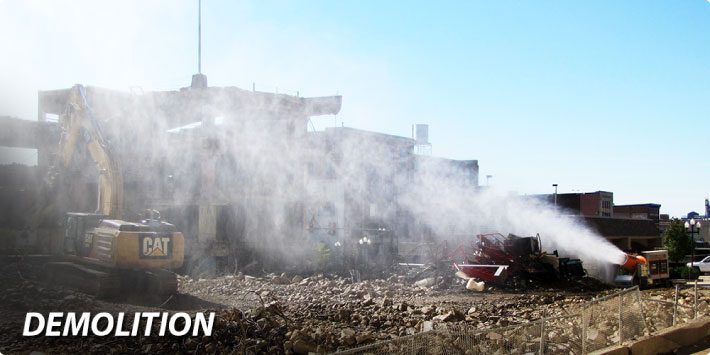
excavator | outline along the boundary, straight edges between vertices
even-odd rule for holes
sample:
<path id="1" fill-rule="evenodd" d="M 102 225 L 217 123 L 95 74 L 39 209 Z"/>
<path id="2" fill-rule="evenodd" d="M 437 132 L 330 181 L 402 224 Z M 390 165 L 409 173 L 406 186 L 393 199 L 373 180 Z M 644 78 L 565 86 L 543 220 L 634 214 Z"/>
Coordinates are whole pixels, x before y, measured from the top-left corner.
<path id="1" fill-rule="evenodd" d="M 78 151 L 85 148 L 98 170 L 98 204 L 96 212 L 68 212 L 65 217 L 63 243 L 63 254 L 61 258 L 46 265 L 46 276 L 54 282 L 78 289 L 100 297 L 113 298 L 128 294 L 167 296 L 177 292 L 177 276 L 171 271 L 182 266 L 184 258 L 184 237 L 172 224 L 162 221 L 157 211 L 147 210 L 142 219 L 135 222 L 123 220 L 123 178 L 118 158 L 114 153 L 87 101 L 85 87 L 76 84 L 71 90 L 66 111 L 60 123 L 63 133 L 60 143 L 55 170 L 68 171 Z"/>

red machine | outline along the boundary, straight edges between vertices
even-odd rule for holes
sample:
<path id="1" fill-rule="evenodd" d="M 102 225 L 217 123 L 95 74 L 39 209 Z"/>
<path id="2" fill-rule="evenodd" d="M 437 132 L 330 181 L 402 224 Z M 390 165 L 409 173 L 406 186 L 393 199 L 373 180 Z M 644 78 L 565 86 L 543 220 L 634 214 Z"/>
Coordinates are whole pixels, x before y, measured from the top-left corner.
<path id="1" fill-rule="evenodd" d="M 511 234 L 504 236 L 498 233 L 477 235 L 467 248 L 459 248 L 453 259 L 464 260 L 464 263 L 453 263 L 459 275 L 488 282 L 518 286 L 524 286 L 527 279 L 548 280 L 568 280 L 583 277 L 585 272 L 579 259 L 560 258 L 556 251 L 551 254 L 541 251 L 541 241 L 539 235 L 532 237 L 521 237 Z"/>

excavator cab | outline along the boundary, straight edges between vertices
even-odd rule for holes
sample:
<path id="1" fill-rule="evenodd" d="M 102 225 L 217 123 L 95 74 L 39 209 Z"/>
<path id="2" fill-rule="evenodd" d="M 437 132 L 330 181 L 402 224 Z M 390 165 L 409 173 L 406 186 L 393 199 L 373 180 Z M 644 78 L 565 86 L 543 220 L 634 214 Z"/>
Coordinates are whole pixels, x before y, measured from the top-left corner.
<path id="1" fill-rule="evenodd" d="M 88 256 L 92 245 L 86 243 L 86 232 L 99 226 L 100 222 L 107 217 L 107 215 L 91 213 L 79 213 L 71 212 L 66 215 L 64 234 L 64 252 L 69 255 L 74 255 L 83 257 Z"/>

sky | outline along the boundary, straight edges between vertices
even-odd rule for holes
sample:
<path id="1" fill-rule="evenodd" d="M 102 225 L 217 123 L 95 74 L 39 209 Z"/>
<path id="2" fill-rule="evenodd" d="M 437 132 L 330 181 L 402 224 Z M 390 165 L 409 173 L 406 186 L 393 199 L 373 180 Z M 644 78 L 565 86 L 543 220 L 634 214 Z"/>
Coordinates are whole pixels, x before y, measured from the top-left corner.
<path id="1" fill-rule="evenodd" d="M 615 204 L 660 203 L 661 212 L 680 217 L 693 210 L 703 213 L 704 199 L 710 197 L 710 3 L 706 0 L 662 1 L 399 1 L 350 0 L 334 1 L 252 1 L 202 0 L 202 69 L 211 86 L 231 86 L 305 96 L 343 95 L 343 106 L 339 115 L 312 118 L 318 131 L 333 124 L 410 137 L 412 123 L 428 123 L 433 155 L 457 159 L 478 159 L 482 183 L 524 194 L 551 193 L 555 182 L 561 192 L 612 191 Z M 168 90 L 187 86 L 197 69 L 197 0 L 125 0 L 117 1 L 61 0 L 0 0 L 0 114 L 36 120 L 37 91 L 69 87 L 77 83 L 123 90 Z M 0 148 L 0 162 L 29 162 L 34 153 Z"/>

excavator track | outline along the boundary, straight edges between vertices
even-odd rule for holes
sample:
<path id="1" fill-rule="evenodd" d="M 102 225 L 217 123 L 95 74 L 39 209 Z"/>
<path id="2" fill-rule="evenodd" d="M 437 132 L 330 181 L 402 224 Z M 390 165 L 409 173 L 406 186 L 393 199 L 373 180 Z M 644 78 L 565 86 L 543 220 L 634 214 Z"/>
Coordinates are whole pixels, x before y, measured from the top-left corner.
<path id="1" fill-rule="evenodd" d="M 115 295 L 119 295 L 121 291 L 121 280 L 116 273 L 101 270 L 90 266 L 68 261 L 61 262 L 51 262 L 46 265 L 46 276 L 49 282 L 56 284 L 79 290 L 85 293 L 93 295 L 102 298 L 109 298 Z"/>
<path id="2" fill-rule="evenodd" d="M 139 296 L 145 298 L 165 298 L 177 293 L 177 278 L 176 274 L 167 270 L 158 269 L 140 270 L 102 269 L 93 265 L 89 265 L 71 261 L 62 261 L 58 262 L 51 262 L 46 264 L 46 278 L 52 283 L 75 289 L 100 298 L 111 299 L 133 296 Z"/>
<path id="3" fill-rule="evenodd" d="M 177 278 L 176 274 L 170 271 L 162 269 L 151 269 L 142 271 L 117 271 L 122 277 L 122 284 L 126 285 L 123 291 L 126 293 L 132 292 L 154 297 L 165 298 L 177 293 Z"/>

